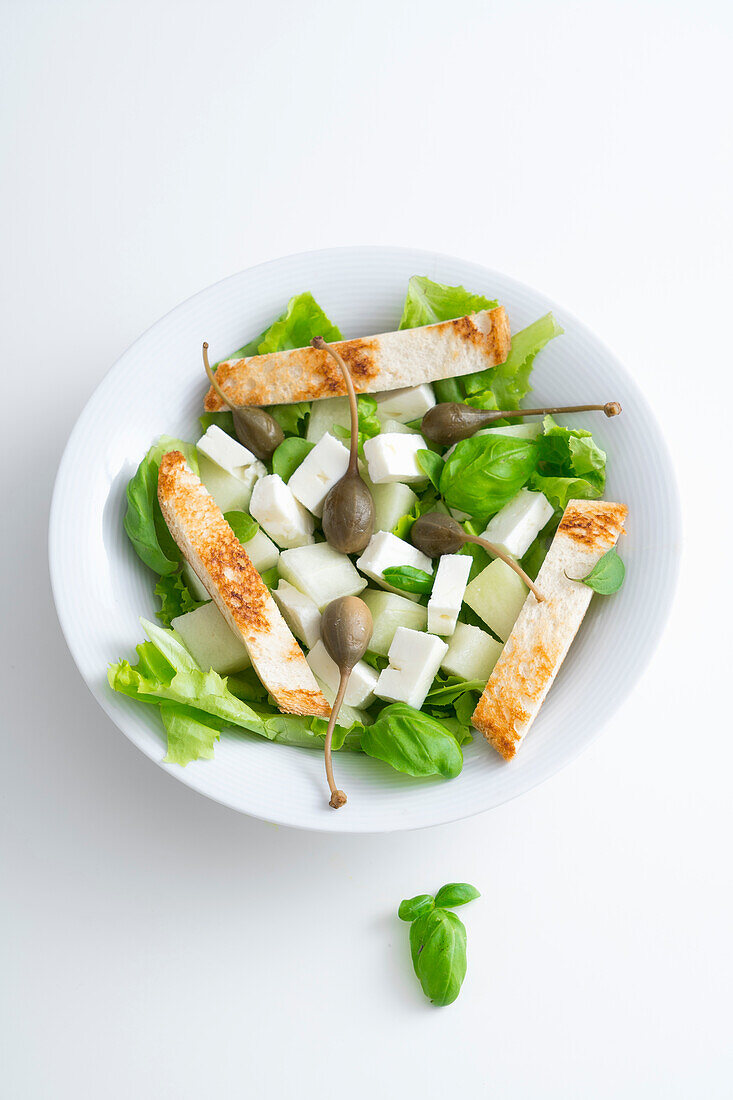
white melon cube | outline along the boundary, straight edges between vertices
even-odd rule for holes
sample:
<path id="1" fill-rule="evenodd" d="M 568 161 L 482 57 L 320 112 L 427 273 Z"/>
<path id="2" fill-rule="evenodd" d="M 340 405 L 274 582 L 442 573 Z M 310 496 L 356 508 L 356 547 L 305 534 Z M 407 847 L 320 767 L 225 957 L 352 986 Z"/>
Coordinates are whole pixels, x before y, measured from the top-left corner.
<path id="1" fill-rule="evenodd" d="M 329 491 L 346 473 L 349 460 L 349 452 L 345 445 L 326 432 L 289 479 L 288 486 L 297 500 L 316 516 L 322 515 L 325 498 Z"/>
<path id="2" fill-rule="evenodd" d="M 522 558 L 541 530 L 553 516 L 554 510 L 543 493 L 533 491 L 523 488 L 492 518 L 482 536 L 516 559 Z"/>
<path id="3" fill-rule="evenodd" d="M 272 593 L 281 611 L 286 622 L 295 636 L 304 642 L 308 648 L 314 647 L 320 638 L 321 624 L 321 613 L 311 598 L 300 591 L 287 581 L 281 579 L 277 587 Z"/>
<path id="4" fill-rule="evenodd" d="M 431 384 L 425 383 L 414 387 L 410 387 L 374 394 L 377 404 L 377 414 L 380 420 L 391 419 L 404 423 L 421 418 L 437 403 Z"/>
<path id="5" fill-rule="evenodd" d="M 499 638 L 506 641 L 524 603 L 529 590 L 524 582 L 509 565 L 497 558 L 470 582 L 465 591 L 464 600 Z"/>
<path id="6" fill-rule="evenodd" d="M 419 430 L 411 427 L 399 421 L 391 419 L 387 419 L 381 422 L 381 432 L 384 434 L 391 434 L 395 433 L 399 434 L 416 435 L 420 434 Z"/>
<path id="7" fill-rule="evenodd" d="M 346 705 L 354 707 L 367 707 L 374 699 L 374 691 L 378 677 L 377 671 L 361 659 L 352 669 L 344 698 Z M 307 655 L 307 661 L 313 672 L 318 678 L 324 681 L 334 693 L 338 690 L 340 676 L 338 667 L 329 655 L 323 642 L 320 638 Z"/>
<path id="8" fill-rule="evenodd" d="M 388 591 L 397 592 L 395 588 L 384 579 L 383 572 L 388 567 L 411 566 L 432 574 L 433 568 L 431 559 L 408 543 L 389 532 L 379 531 L 372 536 L 369 543 L 356 563 L 358 569 Z M 416 594 L 399 593 L 416 602 L 420 597 Z"/>
<path id="9" fill-rule="evenodd" d="M 365 479 L 373 499 L 375 507 L 374 531 L 391 531 L 400 519 L 411 511 L 418 498 L 409 486 L 400 482 L 394 482 L 376 485 Z"/>
<path id="10" fill-rule="evenodd" d="M 246 469 L 257 461 L 256 456 L 240 443 L 225 432 L 218 425 L 212 424 L 198 441 L 196 445 L 199 453 L 204 455 L 223 470 L 235 477 L 242 478 Z"/>
<path id="11" fill-rule="evenodd" d="M 388 653 L 390 665 L 380 673 L 374 693 L 386 701 L 402 701 L 417 709 L 421 707 L 448 648 L 447 644 L 435 636 L 403 627 L 398 627 Z"/>
<path id="12" fill-rule="evenodd" d="M 398 481 L 410 483 L 425 481 L 426 476 L 417 462 L 417 452 L 428 448 L 421 434 L 390 433 L 383 433 L 365 441 L 364 446 L 364 455 L 367 462 L 370 481 L 379 484 Z"/>
<path id="13" fill-rule="evenodd" d="M 212 669 L 222 675 L 227 675 L 250 667 L 250 658 L 242 641 L 233 632 L 216 604 L 213 601 L 173 619 L 171 624 L 198 665 L 205 671 Z"/>
<path id="14" fill-rule="evenodd" d="M 280 576 L 310 598 L 321 611 L 334 599 L 345 596 L 358 595 L 366 586 L 367 582 L 359 574 L 349 557 L 332 548 L 328 543 L 324 542 L 285 551 L 280 555 L 279 564 Z"/>
<path id="15" fill-rule="evenodd" d="M 210 594 L 188 562 L 184 561 L 182 568 L 182 576 L 192 596 L 198 601 L 207 601 L 211 599 Z"/>
<path id="16" fill-rule="evenodd" d="M 261 573 L 277 565 L 280 553 L 277 547 L 267 535 L 262 530 L 258 530 L 253 537 L 243 544 L 245 550 L 256 569 Z"/>
<path id="17" fill-rule="evenodd" d="M 466 680 L 475 680 L 488 681 L 504 645 L 479 628 L 465 623 L 459 622 L 450 641 L 447 652 L 442 661 L 441 667 L 448 674 Z"/>
<path id="18" fill-rule="evenodd" d="M 347 397 L 334 397 L 315 400 L 311 403 L 311 408 L 306 435 L 308 441 L 316 443 L 328 432 L 332 432 L 334 425 L 350 429 L 350 416 L 349 401 Z"/>
<path id="19" fill-rule="evenodd" d="M 357 722 L 366 725 L 370 723 L 370 717 L 364 710 L 349 706 L 343 702 L 337 720 L 337 725 L 348 729 Z M 336 690 L 332 690 L 325 681 L 320 678 L 316 675 L 315 678 L 324 696 L 329 704 L 333 705 L 336 695 Z"/>
<path id="20" fill-rule="evenodd" d="M 199 474 L 202 482 L 222 513 L 238 510 L 247 510 L 250 502 L 254 486 L 258 480 L 266 475 L 266 468 L 259 460 L 243 468 L 241 476 L 235 476 L 224 470 L 205 455 L 199 454 Z"/>
<path id="21" fill-rule="evenodd" d="M 469 555 L 452 554 L 440 556 L 431 595 L 428 604 L 428 632 L 449 637 L 453 634 L 461 608 L 473 559 Z"/>
<path id="22" fill-rule="evenodd" d="M 313 529 L 314 525 L 312 516 L 295 498 L 280 476 L 272 474 L 261 478 L 254 487 L 250 503 L 250 513 L 280 548 L 298 547 L 314 542 Z"/>
<path id="23" fill-rule="evenodd" d="M 369 589 L 362 593 L 362 598 L 369 608 L 373 622 L 373 633 L 368 647 L 371 652 L 383 656 L 387 655 L 397 629 L 401 626 L 420 631 L 426 630 L 427 622 L 427 608 L 397 593 L 380 590 Z"/>

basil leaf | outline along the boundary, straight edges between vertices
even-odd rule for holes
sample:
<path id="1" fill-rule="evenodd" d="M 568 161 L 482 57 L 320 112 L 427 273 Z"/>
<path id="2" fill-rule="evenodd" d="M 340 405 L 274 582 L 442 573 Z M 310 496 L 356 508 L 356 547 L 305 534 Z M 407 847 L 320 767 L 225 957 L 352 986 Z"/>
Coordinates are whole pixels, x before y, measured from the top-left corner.
<path id="1" fill-rule="evenodd" d="M 181 573 L 162 575 L 154 589 L 155 594 L 161 601 L 161 608 L 156 613 L 156 617 L 162 622 L 165 627 L 170 627 L 172 619 L 202 606 L 206 601 L 197 601 L 191 593 Z"/>
<path id="2" fill-rule="evenodd" d="M 468 291 L 463 286 L 450 286 L 435 282 L 426 277 L 414 276 L 409 280 L 407 293 L 399 328 L 404 329 L 432 324 L 461 317 L 482 310 L 495 308 L 499 303 Z"/>
<path id="3" fill-rule="evenodd" d="M 191 445 L 174 438 L 162 436 L 148 451 L 126 489 L 127 508 L 124 520 L 124 528 L 136 552 L 143 562 L 160 575 L 167 575 L 176 572 L 181 558 L 181 554 L 164 521 L 158 501 L 157 488 L 159 467 L 163 455 L 174 450 L 182 451 L 194 472 L 198 472 L 195 450 Z"/>
<path id="4" fill-rule="evenodd" d="M 244 544 L 254 537 L 259 529 L 259 525 L 248 512 L 237 510 L 224 513 L 224 518 L 229 524 L 240 543 Z"/>
<path id="5" fill-rule="evenodd" d="M 427 449 L 422 449 L 417 452 L 416 458 L 418 465 L 429 478 L 436 490 L 438 490 L 442 471 L 445 464 L 443 458 L 436 453 Z"/>
<path id="6" fill-rule="evenodd" d="M 307 455 L 314 448 L 314 443 L 294 436 L 285 439 L 277 448 L 272 457 L 272 470 L 274 474 L 278 474 L 286 483 Z"/>
<path id="7" fill-rule="evenodd" d="M 410 922 L 430 911 L 434 908 L 434 899 L 431 895 L 423 894 L 402 901 L 398 910 L 398 918 L 404 921 Z"/>
<path id="8" fill-rule="evenodd" d="M 432 591 L 434 577 L 423 570 L 409 566 L 387 567 L 383 572 L 383 578 L 394 587 L 406 592 L 426 594 Z"/>
<path id="9" fill-rule="evenodd" d="M 383 709 L 374 723 L 363 730 L 361 744 L 364 753 L 390 765 L 397 771 L 414 776 L 441 775 L 451 779 L 460 773 L 463 763 L 463 755 L 455 737 L 439 721 L 404 703 L 393 703 Z"/>
<path id="10" fill-rule="evenodd" d="M 435 903 L 436 907 L 449 908 L 459 906 L 467 903 L 480 897 L 480 893 L 473 885 L 466 883 L 450 883 L 443 886 L 438 892 L 435 897 Z"/>
<path id="11" fill-rule="evenodd" d="M 474 436 L 458 443 L 445 464 L 440 480 L 440 492 L 449 506 L 485 519 L 499 510 L 520 490 L 536 469 L 538 457 L 536 442 L 508 436 Z"/>
<path id="12" fill-rule="evenodd" d="M 583 583 L 600 595 L 610 595 L 619 590 L 623 584 L 625 577 L 625 565 L 616 550 L 613 548 L 602 556 L 588 575 L 584 578 L 577 578 L 578 581 Z"/>
<path id="13" fill-rule="evenodd" d="M 465 977 L 467 965 L 466 952 L 466 930 L 461 920 L 450 910 L 436 908 L 413 922 L 410 929 L 410 941 L 413 966 L 425 994 L 436 1006 L 445 1006 L 456 1000 Z"/>

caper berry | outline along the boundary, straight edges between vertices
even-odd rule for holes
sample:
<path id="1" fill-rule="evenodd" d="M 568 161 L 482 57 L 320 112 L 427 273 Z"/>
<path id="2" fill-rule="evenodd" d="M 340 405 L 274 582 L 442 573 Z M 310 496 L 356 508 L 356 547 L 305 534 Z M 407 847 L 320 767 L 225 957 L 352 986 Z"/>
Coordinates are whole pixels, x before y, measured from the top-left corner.
<path id="1" fill-rule="evenodd" d="M 418 518 L 413 525 L 410 532 L 410 537 L 414 546 L 429 557 L 433 558 L 448 554 L 457 553 L 467 540 L 467 536 L 457 521 L 449 515 L 435 512 L 425 514 Z"/>
<path id="2" fill-rule="evenodd" d="M 345 596 L 332 601 L 323 612 L 321 623 L 321 635 L 325 648 L 341 672 L 352 669 L 363 656 L 367 649 L 372 635 L 373 623 L 370 611 L 364 601 L 355 596 Z"/>
<path id="3" fill-rule="evenodd" d="M 423 436 L 430 441 L 440 446 L 449 446 L 469 437 L 493 419 L 489 410 L 482 410 L 456 402 L 445 402 L 436 405 L 427 412 L 423 418 L 421 427 Z"/>
<path id="4" fill-rule="evenodd" d="M 271 415 L 261 408 L 246 406 L 237 406 L 232 409 L 235 430 L 238 440 L 259 459 L 266 462 L 270 460 L 275 450 L 284 439 L 284 434 L 280 425 Z"/>
<path id="5" fill-rule="evenodd" d="M 373 498 L 367 486 L 358 473 L 353 474 L 347 473 L 331 489 L 325 498 L 322 517 L 323 531 L 327 541 L 332 547 L 345 554 L 357 553 L 365 549 L 373 532 L 375 509 Z"/>
<path id="6" fill-rule="evenodd" d="M 267 462 L 284 438 L 283 430 L 274 417 L 261 408 L 249 406 L 235 406 L 219 384 L 208 361 L 208 342 L 203 343 L 203 359 L 206 372 L 212 387 L 233 415 L 235 431 L 239 441 L 259 459 Z"/>

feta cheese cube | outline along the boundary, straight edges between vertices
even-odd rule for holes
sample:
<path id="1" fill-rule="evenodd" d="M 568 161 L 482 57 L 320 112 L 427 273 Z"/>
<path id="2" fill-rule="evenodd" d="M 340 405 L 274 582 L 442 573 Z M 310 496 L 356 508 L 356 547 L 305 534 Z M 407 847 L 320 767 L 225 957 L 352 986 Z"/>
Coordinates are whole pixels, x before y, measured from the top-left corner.
<path id="1" fill-rule="evenodd" d="M 428 604 L 428 629 L 430 633 L 446 636 L 453 635 L 461 608 L 473 559 L 469 555 L 455 554 L 448 554 L 440 557 L 431 595 Z"/>
<path id="2" fill-rule="evenodd" d="M 280 553 L 277 547 L 262 530 L 258 530 L 253 537 L 243 544 L 245 550 L 256 569 L 261 573 L 277 565 Z"/>
<path id="3" fill-rule="evenodd" d="M 464 600 L 499 638 L 506 641 L 524 603 L 529 590 L 524 582 L 509 565 L 497 558 L 470 582 L 465 591 Z"/>
<path id="4" fill-rule="evenodd" d="M 349 452 L 345 445 L 326 432 L 289 479 L 288 486 L 297 500 L 316 516 L 322 516 L 324 500 L 328 492 L 346 473 L 349 460 Z"/>
<path id="5" fill-rule="evenodd" d="M 427 445 L 420 434 L 382 433 L 364 442 L 364 455 L 367 462 L 370 481 L 379 484 L 398 481 L 410 483 L 425 481 L 426 476 L 418 464 L 416 456 L 419 450 L 427 449 Z"/>
<path id="6" fill-rule="evenodd" d="M 377 671 L 361 659 L 352 670 L 344 698 L 345 703 L 352 707 L 367 707 L 374 699 L 374 691 L 378 677 Z M 323 642 L 320 638 L 307 655 L 306 659 L 314 674 L 322 680 L 333 692 L 337 691 L 340 679 L 339 668 L 329 655 Z"/>
<path id="7" fill-rule="evenodd" d="M 314 525 L 312 516 L 295 498 L 280 476 L 272 474 L 264 477 L 257 481 L 252 492 L 249 512 L 279 547 L 284 548 L 298 547 L 314 542 L 313 529 Z"/>
<path id="8" fill-rule="evenodd" d="M 196 445 L 199 453 L 204 455 L 223 470 L 235 477 L 242 477 L 246 468 L 257 461 L 256 456 L 240 443 L 225 432 L 217 425 L 212 424 L 198 441 Z"/>
<path id="9" fill-rule="evenodd" d="M 233 632 L 216 604 L 212 601 L 194 610 L 173 619 L 171 624 L 198 665 L 205 671 L 212 669 L 223 676 L 245 669 L 250 666 L 250 659 L 244 644 Z"/>
<path id="10" fill-rule="evenodd" d="M 447 673 L 465 680 L 488 680 L 504 646 L 478 627 L 458 622 L 441 665 L 442 669 Z"/>
<path id="11" fill-rule="evenodd" d="M 523 557 L 540 531 L 553 516 L 554 510 L 543 493 L 533 491 L 523 488 L 491 519 L 482 536 L 502 549 L 511 556 L 518 559 Z"/>
<path id="12" fill-rule="evenodd" d="M 367 477 L 366 481 L 375 505 L 374 531 L 391 531 L 402 517 L 410 512 L 418 498 L 409 486 L 400 482 L 392 482 L 375 486 Z"/>
<path id="13" fill-rule="evenodd" d="M 408 387 L 374 394 L 377 404 L 377 414 L 380 420 L 391 419 L 405 423 L 420 418 L 437 403 L 431 384 L 425 383 L 414 387 Z"/>
<path id="14" fill-rule="evenodd" d="M 335 397 L 314 400 L 311 404 L 311 408 L 306 435 L 307 440 L 316 443 L 328 432 L 332 431 L 335 425 L 350 429 L 350 414 L 349 401 L 347 397 Z"/>
<path id="15" fill-rule="evenodd" d="M 201 452 L 199 456 L 199 472 L 202 483 L 222 512 L 248 509 L 254 485 L 267 473 L 265 466 L 258 460 L 243 469 L 240 476 L 235 476 L 224 470 Z"/>
<path id="16" fill-rule="evenodd" d="M 358 569 L 388 591 L 397 592 L 395 588 L 383 579 L 383 570 L 390 567 L 411 566 L 432 574 L 433 567 L 431 559 L 408 543 L 389 532 L 379 531 L 373 535 L 369 543 L 356 563 Z M 420 597 L 416 594 L 399 593 L 416 602 Z"/>
<path id="17" fill-rule="evenodd" d="M 300 591 L 287 581 L 281 579 L 277 587 L 272 593 L 281 611 L 286 622 L 295 636 L 304 642 L 308 648 L 314 647 L 320 638 L 321 622 L 321 614 L 318 608 L 311 598 Z"/>
<path id="18" fill-rule="evenodd" d="M 403 626 L 423 632 L 427 625 L 427 608 L 399 594 L 380 590 L 368 589 L 362 593 L 362 598 L 369 608 L 373 622 L 373 630 L 368 649 L 379 655 L 386 656 L 398 627 Z"/>
<path id="19" fill-rule="evenodd" d="M 333 600 L 340 597 L 359 594 L 366 586 L 367 582 L 359 574 L 348 556 L 337 551 L 324 542 L 285 551 L 280 555 L 279 564 L 280 576 L 310 598 L 321 611 Z"/>
<path id="20" fill-rule="evenodd" d="M 398 627 L 388 653 L 390 665 L 380 673 L 374 693 L 387 701 L 402 701 L 417 709 L 421 707 L 448 648 L 447 644 L 435 636 L 403 627 Z"/>

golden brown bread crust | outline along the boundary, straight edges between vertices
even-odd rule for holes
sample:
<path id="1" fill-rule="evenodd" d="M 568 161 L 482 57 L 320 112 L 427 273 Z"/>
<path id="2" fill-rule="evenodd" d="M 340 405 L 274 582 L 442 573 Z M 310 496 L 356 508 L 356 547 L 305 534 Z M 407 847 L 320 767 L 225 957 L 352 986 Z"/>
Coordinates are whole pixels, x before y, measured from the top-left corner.
<path id="1" fill-rule="evenodd" d="M 592 589 L 568 578 L 586 577 L 600 557 L 615 545 L 621 533 L 628 510 L 624 505 L 611 502 L 578 500 L 569 502 L 536 582 L 545 600 L 539 604 L 533 594 L 529 594 L 473 715 L 472 722 L 506 761 L 512 758 L 535 718 L 579 628 L 592 596 Z"/>
<path id="2" fill-rule="evenodd" d="M 288 713 L 329 717 L 330 706 L 321 692 L 298 644 L 287 626 L 268 589 L 223 515 L 200 481 L 188 466 L 182 452 L 172 451 L 162 457 L 158 481 L 158 497 L 165 520 L 180 549 L 219 607 L 231 627 L 241 638 L 247 649 L 256 672 L 281 709 Z"/>
<path id="3" fill-rule="evenodd" d="M 357 393 L 377 392 L 468 373 L 504 362 L 509 352 L 511 340 L 508 318 L 502 306 L 492 310 L 421 328 L 333 343 L 346 363 Z M 266 405 L 307 401 L 346 394 L 346 387 L 338 366 L 325 350 L 308 347 L 287 351 L 224 361 L 217 367 L 217 380 L 234 405 Z M 204 402 L 207 411 L 218 411 L 225 407 L 217 393 L 210 387 Z"/>

